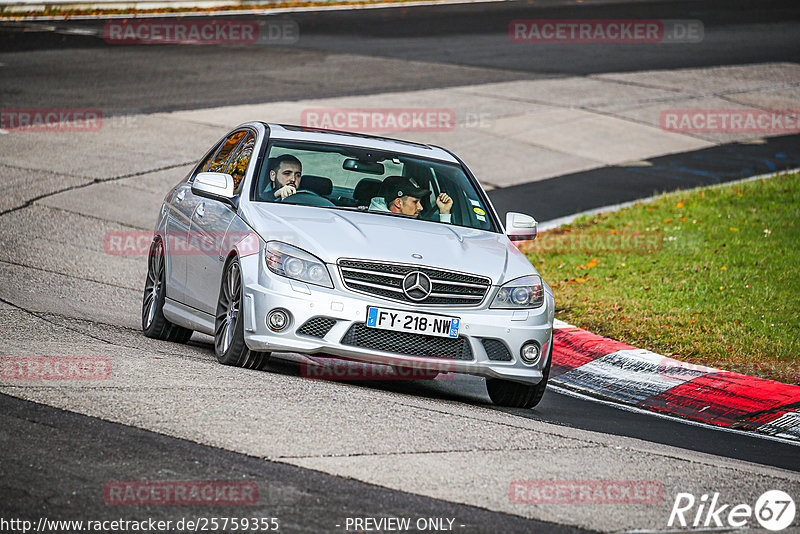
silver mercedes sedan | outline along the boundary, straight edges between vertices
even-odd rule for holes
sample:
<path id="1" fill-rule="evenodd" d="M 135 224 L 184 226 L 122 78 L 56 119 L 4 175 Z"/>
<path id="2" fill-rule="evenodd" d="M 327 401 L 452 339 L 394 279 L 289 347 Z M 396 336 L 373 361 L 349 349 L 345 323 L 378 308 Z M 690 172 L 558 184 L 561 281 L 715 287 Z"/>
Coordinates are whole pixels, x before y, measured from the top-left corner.
<path id="1" fill-rule="evenodd" d="M 195 330 L 212 336 L 219 363 L 260 369 L 273 352 L 323 356 L 408 370 L 417 368 L 440 373 L 463 373 L 485 377 L 488 394 L 496 405 L 533 408 L 543 396 L 551 363 L 554 302 L 552 291 L 513 242 L 535 239 L 538 225 L 531 216 L 508 212 L 504 227 L 478 181 L 458 157 L 439 147 L 365 135 L 251 121 L 236 128 L 209 150 L 191 172 L 166 195 L 150 247 L 142 310 L 142 329 L 147 337 L 186 343 Z"/>

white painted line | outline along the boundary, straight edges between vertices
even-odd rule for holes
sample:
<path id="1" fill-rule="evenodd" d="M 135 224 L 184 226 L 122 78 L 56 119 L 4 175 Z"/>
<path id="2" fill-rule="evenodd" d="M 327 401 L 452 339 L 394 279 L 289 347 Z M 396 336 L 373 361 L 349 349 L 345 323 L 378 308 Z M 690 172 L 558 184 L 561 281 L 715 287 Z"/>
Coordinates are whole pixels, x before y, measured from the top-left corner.
<path id="1" fill-rule="evenodd" d="M 762 425 L 758 430 L 777 437 L 783 435 L 788 439 L 792 439 L 791 432 L 792 430 L 796 435 L 798 432 L 798 426 L 800 426 L 800 411 L 795 410 L 785 413 L 776 419 Z"/>
<path id="2" fill-rule="evenodd" d="M 93 36 L 97 36 L 102 34 L 102 31 L 98 30 L 81 28 L 67 28 L 69 29 L 57 30 L 61 33 L 66 34 L 80 35 Z"/>
<path id="3" fill-rule="evenodd" d="M 538 230 L 543 231 L 554 229 L 566 224 L 570 224 L 579 217 L 596 215 L 600 213 L 612 213 L 639 203 L 649 203 L 664 196 L 664 193 L 641 199 L 602 207 L 589 210 L 539 223 Z M 699 186 L 694 188 L 677 190 L 672 192 L 684 192 L 689 193 L 705 189 L 714 188 L 744 183 L 761 179 L 771 178 L 776 176 L 800 172 L 800 168 L 795 168 L 782 171 L 778 171 L 774 172 L 722 183 Z"/>
<path id="4" fill-rule="evenodd" d="M 557 393 L 583 400 L 595 402 L 619 409 L 624 411 L 666 419 L 692 426 L 694 426 L 751 437 L 797 446 L 800 446 L 800 442 L 796 441 L 758 433 L 753 431 L 745 431 L 719 426 L 711 425 L 704 423 L 644 409 L 638 407 L 605 400 L 577 392 L 567 388 L 551 383 L 546 387 L 554 389 Z"/>
<path id="5" fill-rule="evenodd" d="M 0 20 L 25 21 L 96 20 L 154 18 L 161 19 L 217 16 L 222 17 L 245 15 L 274 15 L 309 12 L 320 12 L 350 10 L 419 7 L 458 4 L 489 3 L 504 2 L 509 0 L 420 0 L 405 2 L 382 2 L 358 5 L 339 5 L 329 6 L 325 5 L 298 7 L 231 10 L 214 10 L 191 12 L 94 15 L 54 16 L 38 16 L 2 17 Z M 120 2 L 99 2 L 90 4 L 98 8 L 114 9 L 114 4 Z M 164 7 L 169 7 L 170 3 L 164 2 Z M 83 5 L 83 2 L 75 2 Z"/>
<path id="6" fill-rule="evenodd" d="M 573 329 L 578 327 L 576 327 L 563 321 L 554 318 L 554 322 L 553 327 L 555 330 L 564 329 Z"/>

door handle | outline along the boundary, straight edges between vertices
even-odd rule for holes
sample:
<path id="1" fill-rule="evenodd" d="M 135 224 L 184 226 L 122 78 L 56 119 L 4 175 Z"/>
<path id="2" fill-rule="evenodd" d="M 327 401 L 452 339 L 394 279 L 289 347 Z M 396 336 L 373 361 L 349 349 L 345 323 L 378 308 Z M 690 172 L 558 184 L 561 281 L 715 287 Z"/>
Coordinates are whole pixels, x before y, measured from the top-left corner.
<path id="1" fill-rule="evenodd" d="M 185 196 L 185 190 L 186 189 L 182 190 L 176 195 L 176 203 L 179 203 L 183 201 Z"/>
<path id="2" fill-rule="evenodd" d="M 202 201 L 198 206 L 195 213 L 198 218 L 202 218 L 204 215 L 204 204 Z"/>

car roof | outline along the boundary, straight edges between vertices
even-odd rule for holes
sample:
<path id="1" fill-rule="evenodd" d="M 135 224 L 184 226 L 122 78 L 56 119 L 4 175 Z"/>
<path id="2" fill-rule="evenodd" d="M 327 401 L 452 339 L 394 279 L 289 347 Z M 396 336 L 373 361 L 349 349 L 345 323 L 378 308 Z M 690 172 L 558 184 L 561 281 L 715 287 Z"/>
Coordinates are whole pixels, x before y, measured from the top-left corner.
<path id="1" fill-rule="evenodd" d="M 270 128 L 270 139 L 316 142 L 330 144 L 367 148 L 428 158 L 450 163 L 460 163 L 450 152 L 436 146 L 363 134 L 290 125 L 263 123 Z"/>

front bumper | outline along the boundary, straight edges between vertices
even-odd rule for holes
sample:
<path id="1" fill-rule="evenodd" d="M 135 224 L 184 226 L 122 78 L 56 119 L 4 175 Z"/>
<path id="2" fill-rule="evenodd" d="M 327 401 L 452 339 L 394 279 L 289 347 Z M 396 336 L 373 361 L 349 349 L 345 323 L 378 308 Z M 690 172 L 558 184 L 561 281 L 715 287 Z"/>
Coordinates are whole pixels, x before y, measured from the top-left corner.
<path id="1" fill-rule="evenodd" d="M 489 309 L 489 304 L 498 288 L 492 287 L 481 305 L 476 307 L 413 306 L 399 302 L 354 292 L 343 287 L 335 268 L 327 266 L 335 287 L 331 289 L 310 285 L 273 274 L 262 267 L 260 253 L 241 258 L 244 297 L 241 311 L 244 318 L 244 335 L 247 346 L 252 350 L 276 352 L 294 352 L 308 354 L 324 354 L 357 361 L 469 374 L 533 384 L 541 381 L 543 368 L 548 364 L 552 333 L 554 302 L 548 288 L 544 305 L 539 308 L 521 311 Z M 465 352 L 469 359 L 456 359 L 429 352 L 427 356 L 412 355 L 353 345 L 353 335 L 346 336 L 353 326 L 365 323 L 368 306 L 373 306 L 459 317 L 461 321 L 460 336 L 468 346 Z M 275 308 L 281 308 L 291 313 L 290 324 L 280 332 L 274 332 L 266 326 L 266 315 Z M 297 332 L 308 320 L 321 317 L 336 321 L 328 330 L 306 335 Z M 535 366 L 521 361 L 520 350 L 524 343 L 536 341 L 541 348 L 542 356 Z M 496 349 L 498 340 L 508 349 L 507 361 L 490 359 L 490 352 L 497 358 L 497 352 L 488 350 L 484 340 L 496 340 L 490 346 Z"/>

